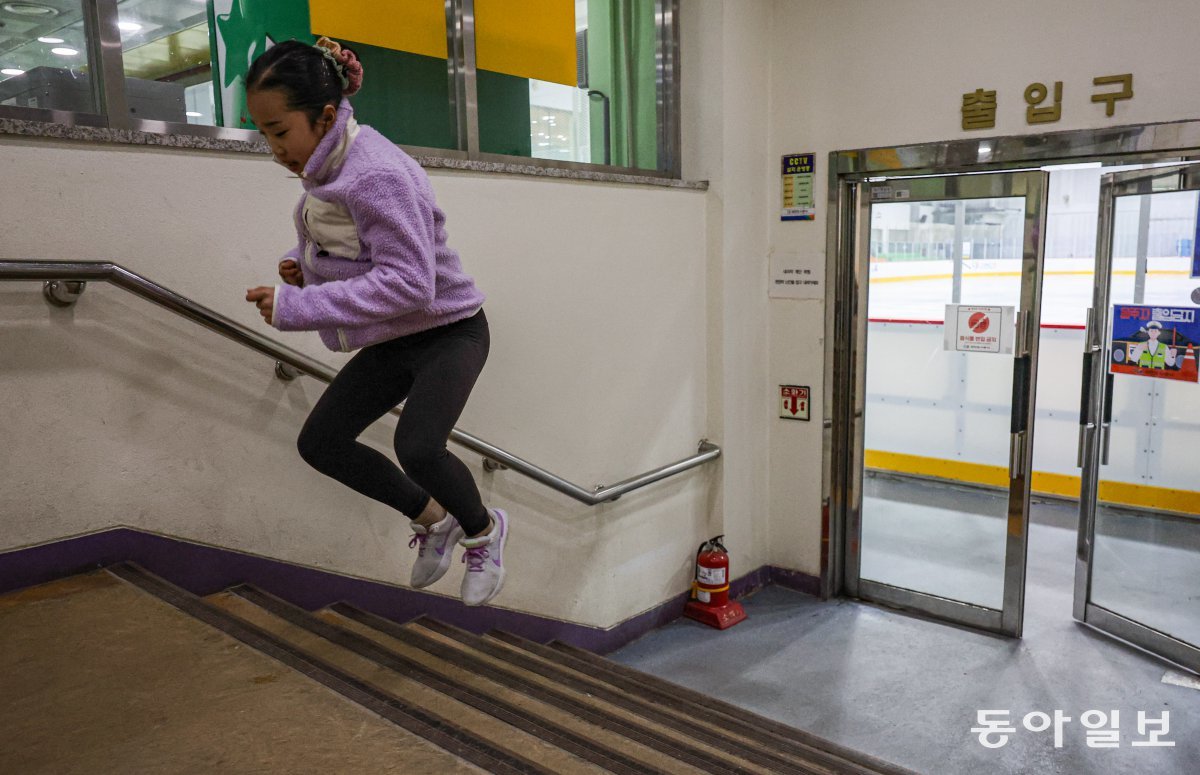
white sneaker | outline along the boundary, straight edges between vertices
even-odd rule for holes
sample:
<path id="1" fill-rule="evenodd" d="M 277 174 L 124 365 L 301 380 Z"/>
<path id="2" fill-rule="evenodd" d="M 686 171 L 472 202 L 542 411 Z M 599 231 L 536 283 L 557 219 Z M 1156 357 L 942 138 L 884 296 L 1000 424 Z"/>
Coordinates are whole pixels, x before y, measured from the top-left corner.
<path id="1" fill-rule="evenodd" d="M 409 548 L 418 547 L 418 556 L 413 565 L 410 585 L 414 588 L 426 587 L 438 581 L 448 570 L 452 557 L 452 548 L 465 534 L 461 525 L 448 513 L 443 520 L 428 528 L 415 523 L 411 525 L 414 534 L 409 543 Z"/>
<path id="2" fill-rule="evenodd" d="M 468 566 L 463 578 L 461 594 L 464 605 L 479 606 L 491 601 L 500 592 L 504 582 L 503 552 L 508 533 L 508 518 L 506 512 L 494 508 L 491 513 L 495 522 L 490 533 L 472 538 L 463 538 L 458 542 L 466 549 L 462 559 Z"/>

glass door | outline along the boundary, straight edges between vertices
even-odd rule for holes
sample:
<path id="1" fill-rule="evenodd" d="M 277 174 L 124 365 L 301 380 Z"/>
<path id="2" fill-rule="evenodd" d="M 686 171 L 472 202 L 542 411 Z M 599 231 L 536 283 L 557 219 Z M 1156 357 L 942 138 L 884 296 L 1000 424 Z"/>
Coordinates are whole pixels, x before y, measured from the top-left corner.
<path id="1" fill-rule="evenodd" d="M 852 596 L 1015 637 L 1021 633 L 1027 537 L 1046 175 L 1038 170 L 1021 172 L 872 180 L 858 185 L 857 331 L 853 342 L 854 386 L 852 472 L 847 502 L 845 587 Z"/>
<path id="2" fill-rule="evenodd" d="M 1081 403 L 1079 464 L 1083 467 L 1074 613 L 1076 619 L 1200 672 L 1200 475 L 1200 386 L 1196 369 L 1200 350 L 1200 254 L 1196 245 L 1200 171 L 1195 165 L 1105 175 L 1102 187 L 1095 290 L 1084 353 L 1084 389 Z"/>

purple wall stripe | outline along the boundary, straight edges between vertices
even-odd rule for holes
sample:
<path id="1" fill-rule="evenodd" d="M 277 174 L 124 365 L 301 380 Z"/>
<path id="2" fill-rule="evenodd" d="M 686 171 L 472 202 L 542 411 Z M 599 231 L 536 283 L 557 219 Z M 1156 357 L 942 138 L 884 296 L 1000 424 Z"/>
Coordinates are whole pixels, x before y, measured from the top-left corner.
<path id="1" fill-rule="evenodd" d="M 820 593 L 820 578 L 802 572 L 771 566 L 771 583 L 819 597 Z"/>
<path id="2" fill-rule="evenodd" d="M 478 634 L 496 628 L 542 643 L 557 639 L 603 655 L 680 617 L 688 596 L 685 592 L 638 616 L 607 630 L 491 607 L 470 608 L 455 599 L 373 581 L 364 580 L 227 549 L 211 547 L 128 528 L 118 528 L 0 554 L 0 594 L 128 560 L 196 595 L 204 596 L 241 583 L 248 583 L 310 611 L 341 601 L 401 623 L 424 614 Z M 816 595 L 819 578 L 766 565 L 732 582 L 731 595 L 740 598 L 773 582 Z"/>
<path id="3" fill-rule="evenodd" d="M 118 528 L 16 550 L 0 553 L 0 594 L 89 571 L 127 559 L 133 551 L 139 533 L 130 529 Z"/>

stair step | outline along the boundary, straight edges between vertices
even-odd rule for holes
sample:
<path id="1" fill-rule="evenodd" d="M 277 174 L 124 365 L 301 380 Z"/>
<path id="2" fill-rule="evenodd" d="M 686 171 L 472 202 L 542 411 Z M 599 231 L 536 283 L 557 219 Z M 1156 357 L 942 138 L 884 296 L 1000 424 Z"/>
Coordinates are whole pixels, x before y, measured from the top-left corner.
<path id="1" fill-rule="evenodd" d="M 354 704 L 334 700 L 327 690 L 260 653 L 105 572 L 99 571 L 0 596 L 0 731 L 0 773 L 135 772 L 155 773 L 282 772 L 369 772 L 384 775 L 464 775 L 486 772 Z"/>
<path id="2" fill-rule="evenodd" d="M 488 675 L 510 687 L 558 706 L 565 712 L 581 716 L 671 756 L 704 772 L 737 773 L 802 773 L 809 775 L 813 770 L 796 767 L 785 761 L 782 766 L 764 767 L 748 760 L 755 752 L 714 747 L 706 740 L 686 735 L 653 717 L 653 710 L 640 707 L 630 708 L 620 701 L 614 702 L 595 693 L 589 685 L 545 673 L 532 663 L 532 670 L 509 659 L 502 646 L 449 626 L 422 619 L 402 626 L 338 603 L 333 610 L 377 628 L 401 640 L 435 655 L 453 654 L 451 659 L 467 670 Z"/>
<path id="3" fill-rule="evenodd" d="M 303 653 L 270 633 L 248 624 L 131 564 L 124 564 L 112 567 L 111 572 L 197 619 L 277 660 L 400 727 L 489 772 L 507 775 L 541 774 L 549 772 L 535 764 L 492 745 L 453 723 L 406 704 L 345 672 Z"/>
<path id="4" fill-rule="evenodd" d="M 388 651 L 419 663 L 439 675 L 453 677 L 465 686 L 511 705 L 534 718 L 535 722 L 555 726 L 590 741 L 609 761 L 604 766 L 612 772 L 633 775 L 695 775 L 707 771 L 692 767 L 667 754 L 637 742 L 608 727 L 603 718 L 588 718 L 560 705 L 526 693 L 527 682 L 518 677 L 507 683 L 498 680 L 485 665 L 480 667 L 456 658 L 454 649 L 443 649 L 436 654 L 388 634 L 381 630 L 332 610 L 317 613 L 319 618 L 370 639 Z"/>
<path id="5" fill-rule="evenodd" d="M 693 742 L 702 742 L 725 755 L 737 757 L 753 766 L 772 773 L 804 773 L 812 775 L 833 775 L 856 770 L 821 764 L 808 757 L 797 757 L 730 731 L 721 724 L 708 721 L 710 715 L 702 707 L 699 711 L 676 700 L 665 703 L 609 684 L 590 673 L 580 672 L 493 637 L 477 636 L 434 620 L 421 618 L 412 623 L 464 644 L 469 644 L 495 658 L 572 687 L 605 702 L 652 721 Z"/>
<path id="6" fill-rule="evenodd" d="M 341 603 L 314 614 L 246 585 L 200 599 L 130 563 L 0 596 L 0 675 L 5 676 L 6 704 L 0 706 L 0 726 L 23 746 L 0 746 L 0 772 L 91 770 L 117 762 L 122 769 L 162 771 L 301 770 L 425 774 L 484 772 L 506 775 L 701 775 L 914 775 L 909 771 L 563 643 L 544 645 L 497 630 L 483 637 L 424 617 L 403 626 Z M 72 746 L 61 746 L 64 730 L 70 730 Z M 330 703 L 330 690 L 349 702 Z"/>
<path id="7" fill-rule="evenodd" d="M 0 611 L 56 600 L 76 594 L 109 587 L 120 586 L 121 582 L 105 572 L 98 570 L 93 572 L 72 576 L 10 592 L 0 597 Z"/>
<path id="8" fill-rule="evenodd" d="M 619 691 L 629 692 L 661 706 L 730 731 L 764 748 L 786 754 L 796 760 L 821 768 L 823 772 L 853 775 L 916 775 L 911 771 L 838 745 L 808 733 L 711 697 L 625 666 L 580 648 L 559 642 L 543 645 L 509 633 L 494 631 L 488 636 L 580 674 L 602 681 Z"/>
<path id="9" fill-rule="evenodd" d="M 539 737 L 525 728 L 524 719 L 485 695 L 471 692 L 450 679 L 438 676 L 417 663 L 389 653 L 368 639 L 337 627 L 279 599 L 249 587 L 239 587 L 205 599 L 244 621 L 271 633 L 302 651 L 338 668 L 402 701 L 457 724 L 497 747 L 553 773 L 588 775 L 605 772 L 604 768 L 579 759 L 563 747 Z"/>

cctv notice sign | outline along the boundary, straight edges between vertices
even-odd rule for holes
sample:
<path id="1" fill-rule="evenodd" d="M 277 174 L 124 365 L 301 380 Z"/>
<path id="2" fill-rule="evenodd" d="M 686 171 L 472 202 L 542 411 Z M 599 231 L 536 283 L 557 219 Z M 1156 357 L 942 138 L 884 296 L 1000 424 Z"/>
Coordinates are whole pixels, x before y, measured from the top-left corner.
<path id="1" fill-rule="evenodd" d="M 1015 306 L 983 306 L 946 304 L 944 331 L 944 346 L 947 351 L 1001 354 L 1012 354 L 1015 340 Z"/>
<path id="2" fill-rule="evenodd" d="M 815 154 L 790 154 L 782 157 L 782 200 L 781 221 L 811 221 L 815 219 L 814 183 L 815 171 Z"/>

